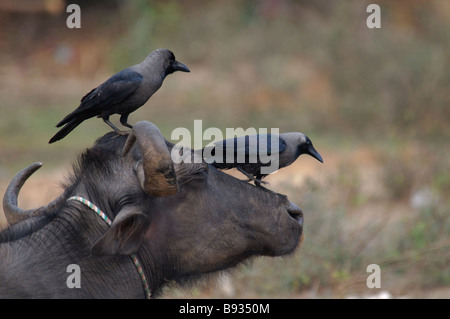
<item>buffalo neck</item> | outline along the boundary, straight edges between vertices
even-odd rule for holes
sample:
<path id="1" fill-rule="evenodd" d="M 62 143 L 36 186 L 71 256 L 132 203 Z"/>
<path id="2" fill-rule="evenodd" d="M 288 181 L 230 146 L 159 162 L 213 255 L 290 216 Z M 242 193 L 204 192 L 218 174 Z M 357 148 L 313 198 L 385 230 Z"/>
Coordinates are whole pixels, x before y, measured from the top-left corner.
<path id="1" fill-rule="evenodd" d="M 11 269 L 10 265 L 14 265 L 12 271 L 15 275 L 30 279 L 23 281 L 33 283 L 21 289 L 14 287 L 0 287 L 0 295 L 7 294 L 7 290 L 14 291 L 15 295 L 10 297 L 25 298 L 29 297 L 38 298 L 145 298 L 138 274 L 132 262 L 128 256 L 93 256 L 90 252 L 90 247 L 100 235 L 108 229 L 108 225 L 102 222 L 99 217 L 79 203 L 66 203 L 59 213 L 42 216 L 32 217 L 11 227 L 0 234 L 0 269 Z M 68 270 L 69 265 L 78 265 L 80 270 L 81 288 L 69 288 L 66 283 L 71 274 Z M 49 282 L 52 287 L 48 288 Z M 36 280 L 35 276 L 40 278 Z"/>

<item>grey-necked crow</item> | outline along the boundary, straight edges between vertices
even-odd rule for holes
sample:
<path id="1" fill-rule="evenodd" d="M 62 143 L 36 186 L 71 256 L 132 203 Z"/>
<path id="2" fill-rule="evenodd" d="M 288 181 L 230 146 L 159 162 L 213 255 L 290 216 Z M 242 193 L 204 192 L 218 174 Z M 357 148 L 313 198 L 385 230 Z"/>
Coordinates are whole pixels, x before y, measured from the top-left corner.
<path id="1" fill-rule="evenodd" d="M 164 49 L 159 49 L 150 53 L 143 62 L 122 70 L 111 77 L 105 82 L 89 92 L 82 98 L 79 107 L 65 117 L 55 127 L 65 126 L 50 139 L 50 144 L 63 138 L 82 122 L 87 119 L 94 117 L 100 117 L 111 127 L 120 134 L 123 133 L 108 120 L 111 114 L 121 114 L 120 123 L 126 127 L 133 128 L 127 123 L 128 115 L 143 105 L 161 86 L 166 76 L 176 71 L 190 72 L 189 68 L 183 64 L 175 60 L 175 56 L 170 50 Z"/>
<path id="2" fill-rule="evenodd" d="M 236 168 L 254 182 L 256 186 L 261 187 L 261 183 L 266 183 L 260 180 L 274 171 L 292 164 L 301 154 L 308 154 L 323 163 L 323 159 L 314 147 L 311 141 L 305 134 L 296 132 L 276 134 L 262 134 L 245 136 L 228 139 L 214 143 L 214 146 L 203 148 L 203 155 L 206 162 L 211 164 L 219 169 L 229 169 Z"/>

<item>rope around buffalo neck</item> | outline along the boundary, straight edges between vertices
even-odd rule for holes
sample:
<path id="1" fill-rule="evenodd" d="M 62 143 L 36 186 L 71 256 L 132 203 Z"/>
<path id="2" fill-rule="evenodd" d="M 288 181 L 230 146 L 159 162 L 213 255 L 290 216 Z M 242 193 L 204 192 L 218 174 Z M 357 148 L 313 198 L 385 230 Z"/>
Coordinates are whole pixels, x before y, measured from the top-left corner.
<path id="1" fill-rule="evenodd" d="M 111 226 L 112 222 L 98 207 L 88 200 L 82 197 L 78 196 L 73 196 L 69 198 L 68 197 L 67 201 L 73 200 L 78 201 L 82 203 L 88 207 L 100 216 L 108 225 L 109 226 Z M 146 299 L 150 299 L 151 297 L 151 292 L 149 288 L 148 283 L 142 268 L 135 254 L 131 254 L 130 257 L 133 263 L 137 270 L 142 283 L 145 294 Z"/>

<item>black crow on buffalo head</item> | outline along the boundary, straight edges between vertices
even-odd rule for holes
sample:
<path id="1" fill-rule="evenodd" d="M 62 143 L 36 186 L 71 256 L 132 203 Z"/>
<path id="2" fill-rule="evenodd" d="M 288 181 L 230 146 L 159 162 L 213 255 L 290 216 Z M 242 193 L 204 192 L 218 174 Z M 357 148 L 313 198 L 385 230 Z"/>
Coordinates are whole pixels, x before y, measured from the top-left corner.
<path id="1" fill-rule="evenodd" d="M 222 140 L 204 148 L 203 153 L 206 162 L 210 163 L 217 168 L 226 170 L 236 168 L 254 182 L 256 186 L 261 187 L 261 179 L 281 168 L 285 167 L 293 163 L 301 154 L 308 154 L 323 163 L 323 159 L 314 147 L 311 141 L 305 134 L 298 132 L 288 132 L 290 133 L 272 134 L 264 134 L 250 135 Z"/>

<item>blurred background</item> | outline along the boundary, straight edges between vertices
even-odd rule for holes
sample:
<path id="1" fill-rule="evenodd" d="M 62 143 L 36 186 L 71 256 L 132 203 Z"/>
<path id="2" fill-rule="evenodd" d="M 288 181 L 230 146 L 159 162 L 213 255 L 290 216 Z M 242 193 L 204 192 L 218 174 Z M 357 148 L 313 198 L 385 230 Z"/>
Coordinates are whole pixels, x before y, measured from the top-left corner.
<path id="1" fill-rule="evenodd" d="M 324 159 L 324 165 L 305 155 L 292 165 L 268 177 L 270 187 L 285 194 L 303 209 L 305 216 L 304 241 L 294 255 L 281 258 L 259 258 L 213 280 L 185 289 L 167 287 L 165 298 L 340 298 L 375 295 L 424 298 L 450 298 L 450 89 L 450 2 L 446 0 L 415 0 L 375 1 L 381 8 L 381 29 L 369 29 L 366 25 L 368 1 L 289 0 L 233 1 L 69 1 L 81 6 L 81 29 L 69 29 L 66 25 L 68 1 L 60 0 L 1 0 L 0 8 L 0 194 L 4 193 L 9 182 L 18 171 L 37 160 L 45 164 L 24 186 L 18 202 L 22 208 L 32 208 L 49 202 L 61 192 L 60 186 L 76 157 L 111 129 L 100 120 L 92 119 L 84 122 L 63 140 L 51 145 L 46 142 L 57 132 L 55 124 L 79 105 L 81 97 L 119 70 L 142 61 L 147 54 L 157 48 L 171 48 L 178 60 L 189 66 L 191 73 L 177 73 L 168 77 L 162 87 L 145 106 L 130 115 L 129 123 L 147 119 L 158 125 L 167 139 L 176 127 L 193 128 L 194 119 L 203 119 L 203 127 L 279 128 L 281 132 L 300 131 L 308 135 Z M 381 268 L 381 289 L 367 289 L 368 264 L 378 264 Z M 1 210 L 0 227 L 7 227 Z"/>

